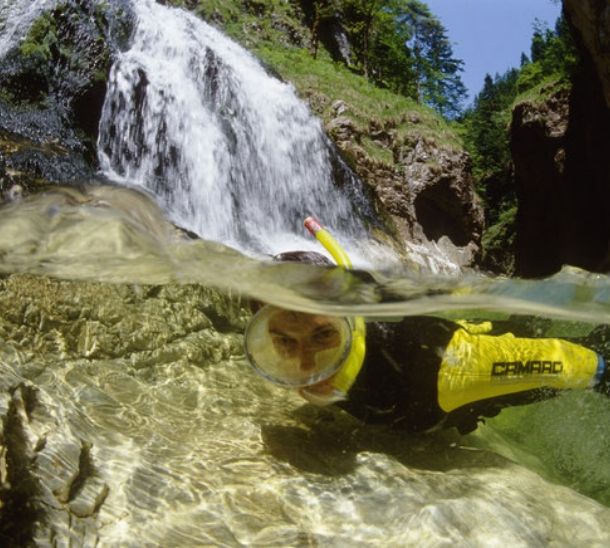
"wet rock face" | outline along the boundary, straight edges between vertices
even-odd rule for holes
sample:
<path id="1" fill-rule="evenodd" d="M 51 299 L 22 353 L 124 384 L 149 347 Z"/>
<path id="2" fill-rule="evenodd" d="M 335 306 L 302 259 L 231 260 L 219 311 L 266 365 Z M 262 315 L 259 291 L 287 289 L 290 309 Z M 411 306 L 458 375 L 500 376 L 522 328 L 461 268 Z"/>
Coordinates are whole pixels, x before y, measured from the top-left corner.
<path id="1" fill-rule="evenodd" d="M 366 134 L 359 132 L 349 116 L 348 107 L 341 100 L 332 105 L 337 116 L 326 125 L 326 129 L 360 176 L 369 186 L 377 199 L 382 216 L 389 217 L 396 230 L 399 240 L 423 244 L 442 242 L 442 246 L 457 263 L 464 266 L 471 265 L 478 256 L 484 221 L 483 209 L 474 190 L 470 158 L 465 152 L 438 145 L 434 140 L 422 136 L 399 140 L 390 124 L 386 128 L 372 122 Z M 370 139 L 385 149 L 392 158 L 392 162 L 376 160 L 369 156 L 361 145 L 363 139 Z M 414 119 L 407 122 L 417 124 L 418 120 Z"/>
<path id="2" fill-rule="evenodd" d="M 0 62 L 0 148 L 5 154 L 7 169 L 13 179 L 23 184 L 27 181 L 44 179 L 53 182 L 71 182 L 89 176 L 95 168 L 96 161 L 95 144 L 99 119 L 106 89 L 106 81 L 112 54 L 127 44 L 133 22 L 128 2 L 97 3 L 91 0 L 80 1 L 70 0 L 58 4 L 52 11 L 42 13 L 33 23 L 23 41 L 15 45 Z M 3 188 L 11 182 L 5 181 Z"/>
<path id="3" fill-rule="evenodd" d="M 516 274 L 523 276 L 545 276 L 554 273 L 566 263 L 594 271 L 608 271 L 610 267 L 610 160 L 607 147 L 610 137 L 610 109 L 605 98 L 604 72 L 599 70 L 606 56 L 599 55 L 596 49 L 586 49 L 590 42 L 602 47 L 603 29 L 610 30 L 604 18 L 605 10 L 591 8 L 595 4 L 607 4 L 603 2 L 584 2 L 577 4 L 592 17 L 596 14 L 602 19 L 589 20 L 583 31 L 576 30 L 582 61 L 573 79 L 572 90 L 555 92 L 546 100 L 522 103 L 515 108 L 511 127 L 511 143 L 519 208 L 517 219 L 516 256 Z M 574 2 L 567 2 L 568 15 L 573 14 L 575 23 L 584 17 L 582 9 L 569 8 Z M 594 28 L 597 37 L 587 36 Z"/>
<path id="4" fill-rule="evenodd" d="M 550 273 L 560 268 L 559 252 L 561 245 L 563 228 L 561 219 L 565 218 L 565 214 L 561 212 L 562 207 L 563 177 L 565 169 L 566 138 L 569 104 L 568 92 L 560 92 L 543 104 L 521 103 L 514 109 L 511 130 L 511 148 L 515 169 L 515 178 L 519 202 L 516 265 L 518 273 L 524 275 L 543 275 L 543 270 L 548 268 Z"/>
<path id="5" fill-rule="evenodd" d="M 606 105 L 610 107 L 610 4 L 605 0 L 563 0 L 564 8 L 569 19 L 580 35 L 584 46 L 591 56 L 595 67 L 595 71 L 601 82 Z"/>

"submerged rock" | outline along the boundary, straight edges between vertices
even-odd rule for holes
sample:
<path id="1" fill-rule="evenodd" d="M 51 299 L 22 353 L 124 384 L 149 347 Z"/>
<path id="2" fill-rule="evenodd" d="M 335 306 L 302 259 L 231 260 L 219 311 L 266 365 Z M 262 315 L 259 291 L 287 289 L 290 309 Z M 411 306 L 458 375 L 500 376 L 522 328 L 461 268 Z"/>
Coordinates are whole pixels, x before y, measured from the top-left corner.
<path id="1" fill-rule="evenodd" d="M 96 418 L 84 413 L 64 390 L 70 391 L 62 364 L 70 363 L 94 379 L 105 361 L 115 359 L 116 371 L 133 372 L 141 368 L 171 362 L 177 367 L 179 359 L 187 359 L 191 365 L 215 363 L 241 351 L 241 346 L 231 334 L 222 335 L 214 328 L 215 322 L 221 331 L 243 325 L 238 306 L 232 305 L 229 299 L 200 287 L 149 287 L 70 283 L 25 276 L 9 276 L 0 282 L 1 335 L 3 342 L 0 361 L 0 413 L 2 420 L 0 435 L 0 463 L 3 473 L 0 477 L 0 535 L 20 545 L 44 545 L 54 542 L 93 545 L 99 541 L 100 511 L 111 491 L 118 489 L 115 481 L 108 476 L 108 464 L 103 457 L 104 449 L 94 433 Z M 14 366 L 13 358 L 23 362 L 24 368 Z M 99 396 L 112 406 L 111 401 L 100 392 Z M 204 315 L 209 309 L 212 320 Z M 133 398 L 146 396 L 133 393 Z"/>
<path id="2" fill-rule="evenodd" d="M 240 336 L 248 316 L 235 300 L 199 286 L 148 286 L 70 282 L 30 276 L 11 275 L 0 280 L 0 415 L 3 419 L 0 440 L 0 533 L 15 544 L 140 545 L 369 545 L 510 544 L 534 545 L 610 543 L 610 509 L 570 490 L 556 485 L 494 453 L 467 446 L 452 432 L 419 438 L 364 425 L 335 408 L 319 409 L 304 404 L 296 395 L 273 386 L 256 377 L 243 360 Z"/>

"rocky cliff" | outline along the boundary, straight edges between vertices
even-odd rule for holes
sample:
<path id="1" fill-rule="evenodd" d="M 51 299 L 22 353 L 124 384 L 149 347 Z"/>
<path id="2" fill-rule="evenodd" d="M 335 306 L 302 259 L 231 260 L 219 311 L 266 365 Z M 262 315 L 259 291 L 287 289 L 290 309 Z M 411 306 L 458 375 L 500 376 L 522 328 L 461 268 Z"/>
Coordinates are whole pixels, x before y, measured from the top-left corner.
<path id="1" fill-rule="evenodd" d="M 98 3 L 91 1 L 66 0 L 53 9 L 39 14 L 22 40 L 14 44 L 0 60 L 0 190 L 4 191 L 16 182 L 26 190 L 50 183 L 74 183 L 91 177 L 97 168 L 96 143 L 99 118 L 106 90 L 106 82 L 112 58 L 119 48 L 125 46 L 130 35 L 133 21 L 128 2 L 121 0 L 110 3 Z"/>
<path id="2" fill-rule="evenodd" d="M 610 4 L 605 0 L 564 0 L 564 9 L 572 24 L 578 33 L 583 47 L 589 54 L 594 67 L 594 71 L 597 75 L 601 84 L 606 105 L 610 106 Z"/>
<path id="3" fill-rule="evenodd" d="M 558 90 L 539 100 L 529 100 L 516 106 L 511 127 L 511 142 L 519 206 L 517 219 L 516 264 L 517 274 L 524 276 L 546 276 L 556 271 L 564 264 L 570 264 L 594 271 L 608 271 L 610 267 L 610 157 L 607 152 L 610 138 L 610 9 L 605 1 L 579 1 L 565 0 L 564 7 L 580 51 L 581 59 L 570 90 Z"/>
<path id="4" fill-rule="evenodd" d="M 400 239 L 407 246 L 420 244 L 435 247 L 458 264 L 471 266 L 478 256 L 481 235 L 484 221 L 482 207 L 474 189 L 469 156 L 463 150 L 439 144 L 435 138 L 414 132 L 402 137 L 396 127 L 398 123 L 417 128 L 423 120 L 414 113 L 405 113 L 400 121 L 389 119 L 382 122 L 371 119 L 367 128 L 361 128 L 351 119 L 349 106 L 341 99 L 333 103 L 334 116 L 326 124 L 327 131 L 358 174 L 373 191 L 383 215 L 389 218 Z M 373 142 L 375 146 L 387 152 L 387 159 L 374 158 L 362 145 L 368 140 Z"/>

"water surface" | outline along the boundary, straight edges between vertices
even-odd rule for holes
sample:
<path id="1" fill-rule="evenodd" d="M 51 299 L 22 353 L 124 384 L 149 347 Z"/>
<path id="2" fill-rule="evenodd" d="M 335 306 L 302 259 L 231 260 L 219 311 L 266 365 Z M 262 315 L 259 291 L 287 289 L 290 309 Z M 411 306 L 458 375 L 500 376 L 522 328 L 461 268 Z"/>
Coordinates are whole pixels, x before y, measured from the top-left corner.
<path id="1" fill-rule="evenodd" d="M 336 409 L 317 409 L 307 405 L 294 394 L 267 384 L 252 373 L 243 358 L 241 334 L 249 316 L 246 301 L 251 297 L 305 310 L 389 318 L 428 312 L 453 317 L 504 318 L 519 313 L 543 335 L 581 336 L 607 320 L 610 307 L 609 278 L 568 268 L 551 279 L 533 281 L 500 279 L 471 274 L 450 278 L 407 269 L 375 272 L 274 264 L 264 255 L 247 255 L 220 244 L 194 239 L 172 225 L 149 196 L 121 187 L 90 185 L 78 190 L 61 188 L 3 206 L 0 217 L 1 321 L 2 412 L 24 408 L 23 431 L 37 470 L 55 487 L 47 495 L 71 510 L 72 529 L 53 533 L 74 539 L 96 538 L 104 544 L 202 545 L 428 545 L 482 545 L 497 542 L 527 546 L 610 542 L 610 403 L 594 393 L 572 393 L 548 402 L 506 411 L 467 438 L 450 431 L 429 436 L 412 436 L 362 424 Z M 92 472 L 77 489 L 68 485 L 85 446 Z"/>

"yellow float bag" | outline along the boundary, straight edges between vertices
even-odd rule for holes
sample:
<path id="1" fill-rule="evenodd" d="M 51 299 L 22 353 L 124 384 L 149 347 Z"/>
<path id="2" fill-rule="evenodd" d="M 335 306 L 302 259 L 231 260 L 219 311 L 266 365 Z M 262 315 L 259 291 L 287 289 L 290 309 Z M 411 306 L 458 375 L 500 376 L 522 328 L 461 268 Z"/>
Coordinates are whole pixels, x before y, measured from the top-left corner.
<path id="1" fill-rule="evenodd" d="M 488 330 L 486 323 L 477 327 L 461 322 L 462 327 L 456 331 L 444 353 L 438 376 L 438 403 L 444 411 L 449 412 L 472 402 L 544 387 L 556 389 L 585 388 L 592 386 L 597 373 L 598 359 L 596 352 L 564 340 L 516 338 L 511 332 L 497 337 L 480 333 Z"/>

